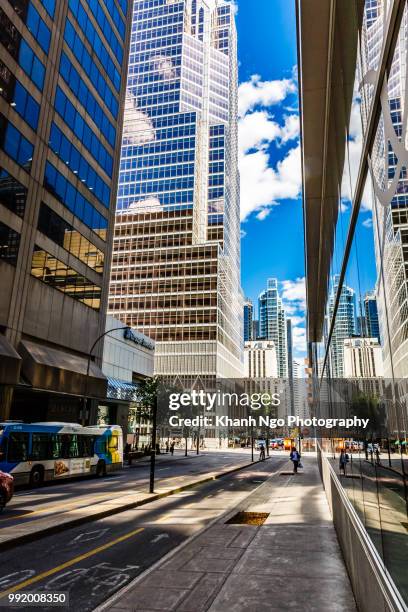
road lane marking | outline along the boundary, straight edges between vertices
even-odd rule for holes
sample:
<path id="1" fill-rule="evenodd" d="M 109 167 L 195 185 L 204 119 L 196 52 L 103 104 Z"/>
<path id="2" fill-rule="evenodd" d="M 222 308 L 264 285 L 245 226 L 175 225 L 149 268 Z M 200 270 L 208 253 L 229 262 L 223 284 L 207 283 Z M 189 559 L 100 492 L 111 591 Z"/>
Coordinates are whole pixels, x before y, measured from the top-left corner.
<path id="1" fill-rule="evenodd" d="M 44 579 L 78 563 L 107 549 L 134 536 L 143 531 L 146 528 L 141 527 L 117 538 L 70 560 L 62 564 L 26 580 L 4 591 L 0 592 L 0 598 L 1 598 L 9 594 L 25 588 Z"/>

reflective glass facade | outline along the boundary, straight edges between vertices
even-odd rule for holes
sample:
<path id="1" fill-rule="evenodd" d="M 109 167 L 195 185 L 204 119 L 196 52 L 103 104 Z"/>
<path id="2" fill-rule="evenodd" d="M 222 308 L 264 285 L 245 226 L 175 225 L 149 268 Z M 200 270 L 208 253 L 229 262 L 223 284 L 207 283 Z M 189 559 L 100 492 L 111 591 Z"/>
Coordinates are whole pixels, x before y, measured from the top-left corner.
<path id="1" fill-rule="evenodd" d="M 321 192 L 327 194 L 319 203 L 325 216 L 321 228 L 308 200 L 318 173 L 304 176 L 306 236 L 312 236 L 312 226 L 317 227 L 321 238 L 306 244 L 308 271 L 309 363 L 313 368 L 315 409 L 323 404 L 331 416 L 344 409 L 347 415 L 365 415 L 370 419 L 366 429 L 352 432 L 333 430 L 320 439 L 320 450 L 354 508 L 362 529 L 370 538 L 377 565 L 404 601 L 408 604 L 408 585 L 406 569 L 408 561 L 407 510 L 408 506 L 408 290 L 407 107 L 407 66 L 408 12 L 407 3 L 382 0 L 337 4 L 335 40 L 340 53 L 348 48 L 348 60 L 333 53 L 332 73 L 333 87 L 329 116 L 332 130 L 321 151 L 313 147 L 320 137 L 315 127 L 323 123 L 321 114 L 308 98 L 308 68 L 318 71 L 314 64 L 302 65 L 302 105 L 305 113 L 303 124 L 304 172 L 329 143 L 337 161 L 326 159 L 321 166 L 327 174 Z M 349 455 L 345 473 L 338 464 L 341 450 Z M 303 58 L 308 47 L 306 38 L 301 38 Z M 321 261 L 328 254 L 327 275 Z M 327 300 L 316 307 L 326 290 Z M 312 137 L 306 124 L 315 126 Z M 321 257 L 314 267 L 313 257 Z"/>
<path id="2" fill-rule="evenodd" d="M 156 372 L 163 374 L 187 374 L 237 376 L 242 375 L 242 300 L 239 281 L 240 251 L 237 147 L 237 68 L 235 27 L 231 5 L 219 2 L 209 6 L 204 2 L 158 0 L 153 2 L 136 0 L 134 4 L 119 184 L 109 307 L 109 312 L 156 340 Z"/>
<path id="3" fill-rule="evenodd" d="M 261 293 L 258 300 L 259 316 L 259 337 L 262 339 L 273 340 L 275 346 L 277 358 L 277 367 L 278 377 L 286 378 L 288 375 L 287 334 L 286 315 L 278 289 L 278 282 L 276 278 L 272 278 L 267 281 L 267 289 Z"/>

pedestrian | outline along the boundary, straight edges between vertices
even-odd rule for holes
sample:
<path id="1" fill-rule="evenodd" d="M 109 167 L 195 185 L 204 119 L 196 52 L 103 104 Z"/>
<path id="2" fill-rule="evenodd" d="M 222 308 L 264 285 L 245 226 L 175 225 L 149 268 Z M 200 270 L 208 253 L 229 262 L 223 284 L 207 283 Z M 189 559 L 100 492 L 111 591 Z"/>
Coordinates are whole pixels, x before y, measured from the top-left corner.
<path id="1" fill-rule="evenodd" d="M 261 444 L 260 445 L 260 456 L 259 460 L 261 461 L 265 460 L 265 447 L 263 443 Z"/>
<path id="2" fill-rule="evenodd" d="M 346 474 L 346 466 L 349 461 L 349 457 L 347 453 L 342 449 L 340 454 L 339 461 L 339 468 L 342 472 L 343 470 L 344 477 Z"/>
<path id="3" fill-rule="evenodd" d="M 169 451 L 169 445 L 168 440 L 166 440 L 165 447 L 165 452 L 168 453 Z"/>
<path id="4" fill-rule="evenodd" d="M 370 460 L 373 465 L 374 465 L 373 454 L 373 448 L 371 445 L 369 452 L 370 456 Z"/>
<path id="5" fill-rule="evenodd" d="M 376 461 L 377 465 L 380 465 L 380 452 L 378 447 L 376 447 L 375 451 Z"/>
<path id="6" fill-rule="evenodd" d="M 172 456 L 174 455 L 175 443 L 173 439 L 170 445 L 170 452 Z"/>
<path id="7" fill-rule="evenodd" d="M 295 446 L 293 446 L 290 455 L 290 460 L 292 461 L 293 465 L 293 474 L 297 473 L 301 457 L 300 453 L 297 450 Z"/>

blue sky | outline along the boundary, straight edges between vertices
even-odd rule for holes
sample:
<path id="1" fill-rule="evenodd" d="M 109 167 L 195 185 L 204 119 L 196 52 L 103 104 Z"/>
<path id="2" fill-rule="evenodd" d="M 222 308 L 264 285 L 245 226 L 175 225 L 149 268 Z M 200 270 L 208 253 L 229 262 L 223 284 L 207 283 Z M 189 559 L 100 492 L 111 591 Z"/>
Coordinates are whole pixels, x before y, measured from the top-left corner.
<path id="1" fill-rule="evenodd" d="M 281 282 L 281 291 L 287 312 L 293 321 L 295 357 L 305 356 L 305 320 L 304 255 L 298 111 L 295 2 L 285 0 L 235 0 L 238 7 L 236 22 L 238 34 L 239 86 L 239 134 L 241 189 L 241 232 L 242 284 L 245 294 L 252 299 L 257 313 L 257 297 L 265 286 L 268 277 L 275 277 Z M 352 254 L 347 282 L 363 292 L 373 288 L 375 281 L 372 230 L 369 226 L 371 214 L 366 205 L 360 216 L 358 227 L 358 251 L 364 254 L 361 265 L 357 270 L 356 259 Z M 342 227 L 347 228 L 350 208 L 345 200 L 342 215 Z M 358 148 L 358 136 L 356 131 L 354 149 Z"/>
<path id="2" fill-rule="evenodd" d="M 298 133 L 298 104 L 296 74 L 296 29 L 294 3 L 284 0 L 238 0 L 237 23 L 240 94 L 240 150 L 242 229 L 241 253 L 242 261 L 242 283 L 245 294 L 252 299 L 257 309 L 257 297 L 265 286 L 268 277 L 277 277 L 281 284 L 287 307 L 296 322 L 295 340 L 298 356 L 304 353 L 304 256 Z M 286 167 L 278 167 L 286 159 Z"/>

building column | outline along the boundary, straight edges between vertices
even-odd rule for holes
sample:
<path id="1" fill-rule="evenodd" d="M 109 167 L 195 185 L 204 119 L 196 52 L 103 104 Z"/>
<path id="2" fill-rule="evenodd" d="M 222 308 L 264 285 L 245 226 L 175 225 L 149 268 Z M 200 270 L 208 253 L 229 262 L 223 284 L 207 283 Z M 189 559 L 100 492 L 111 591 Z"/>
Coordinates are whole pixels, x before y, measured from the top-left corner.
<path id="1" fill-rule="evenodd" d="M 0 421 L 10 420 L 10 415 L 14 388 L 10 385 L 0 385 Z"/>

